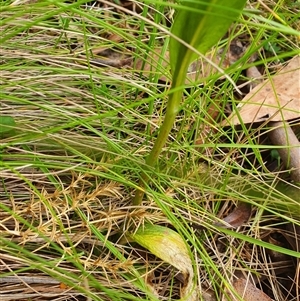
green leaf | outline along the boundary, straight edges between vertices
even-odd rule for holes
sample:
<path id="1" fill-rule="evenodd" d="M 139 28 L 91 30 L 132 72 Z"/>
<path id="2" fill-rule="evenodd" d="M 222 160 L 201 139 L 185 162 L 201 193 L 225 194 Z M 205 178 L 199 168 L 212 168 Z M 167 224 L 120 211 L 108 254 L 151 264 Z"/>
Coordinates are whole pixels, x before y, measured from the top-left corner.
<path id="1" fill-rule="evenodd" d="M 172 27 L 172 34 L 185 42 L 185 45 L 173 37 L 170 40 L 170 61 L 172 73 L 172 91 L 169 96 L 166 113 L 162 126 L 160 127 L 159 134 L 151 151 L 146 160 L 147 166 L 154 166 L 174 124 L 175 119 L 180 107 L 184 86 L 187 71 L 190 64 L 196 56 L 195 52 L 186 46 L 189 45 L 204 54 L 213 45 L 225 34 L 232 22 L 237 19 L 247 0 L 205 0 L 203 1 L 189 0 L 180 2 L 185 6 L 181 6 L 177 16 Z M 140 189 L 137 189 L 133 202 L 134 205 L 140 205 L 144 194 L 145 183 L 149 182 L 149 176 L 143 172 L 139 183 Z"/>
<path id="2" fill-rule="evenodd" d="M 188 249 L 182 237 L 176 232 L 169 228 L 157 225 L 147 224 L 139 228 L 136 232 L 129 235 L 131 239 L 150 251 L 153 254 L 175 267 L 181 272 L 185 279 L 181 292 L 181 297 L 186 301 L 198 301 L 197 292 L 193 287 L 193 268 Z"/>
<path id="3" fill-rule="evenodd" d="M 237 19 L 247 0 L 205 0 L 201 1 L 193 0 L 191 1 L 182 1 L 183 6 L 176 17 L 172 29 L 172 33 L 203 54 L 207 52 L 218 40 L 224 36 L 232 22 Z M 176 79 L 179 73 L 184 73 L 184 77 L 190 63 L 198 56 L 190 49 L 174 38 L 171 38 L 170 43 L 170 60 L 173 78 L 173 80 Z M 180 84 L 184 82 L 182 80 Z"/>
<path id="4" fill-rule="evenodd" d="M 15 134 L 15 130 L 14 129 L 16 125 L 15 121 L 12 117 L 8 116 L 0 116 L 0 138 L 4 138 L 7 137 L 12 136 Z"/>

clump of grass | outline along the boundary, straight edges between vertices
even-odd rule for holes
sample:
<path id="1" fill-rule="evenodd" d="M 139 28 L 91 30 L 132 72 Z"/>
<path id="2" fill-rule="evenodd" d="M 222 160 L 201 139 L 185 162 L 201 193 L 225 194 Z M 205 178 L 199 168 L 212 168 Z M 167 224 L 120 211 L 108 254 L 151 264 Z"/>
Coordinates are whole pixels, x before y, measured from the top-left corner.
<path id="1" fill-rule="evenodd" d="M 133 231 L 146 222 L 168 226 L 176 229 L 189 244 L 197 276 L 197 286 L 203 297 L 206 290 L 212 290 L 220 300 L 225 287 L 230 287 L 235 273 L 239 271 L 252 278 L 257 272 L 262 278 L 257 284 L 275 299 L 292 300 L 297 297 L 297 288 L 290 282 L 289 294 L 272 274 L 277 272 L 270 260 L 275 253 L 281 254 L 287 270 L 296 270 L 292 257 L 297 255 L 286 245 L 267 244 L 275 240 L 281 243 L 289 236 L 297 242 L 296 230 L 300 225 L 297 213 L 299 202 L 290 192 L 297 194 L 298 188 L 285 178 L 285 185 L 280 180 L 281 173 L 269 172 L 258 164 L 264 161 L 268 148 L 256 144 L 261 131 L 253 131 L 252 135 L 220 128 L 217 121 L 210 118 L 207 109 L 211 103 L 220 103 L 220 117 L 226 102 L 237 97 L 227 80 L 222 80 L 215 74 L 208 77 L 204 85 L 187 89 L 178 115 L 157 167 L 150 169 L 153 181 L 146 186 L 148 200 L 141 206 L 132 206 L 132 200 L 141 172 L 146 170 L 144 159 L 151 149 L 163 117 L 169 93 L 169 84 L 159 82 L 159 74 L 153 65 L 153 76 L 148 77 L 133 68 L 106 68 L 92 64 L 98 48 L 108 48 L 138 60 L 153 48 L 168 44 L 169 18 L 172 22 L 172 9 L 159 3 L 139 4 L 142 10 L 137 13 L 107 2 L 94 3 L 85 1 L 65 3 L 58 1 L 18 2 L 5 2 L 2 8 L 1 65 L 1 115 L 13 117 L 16 123 L 15 133 L 1 140 L 0 230 L 1 268 L 1 297 L 11 296 L 11 290 L 16 289 L 15 299 L 56 300 L 81 300 L 84 296 L 92 300 L 167 300 L 179 298 L 180 276 L 171 268 L 140 247 L 126 240 L 126 231 Z M 297 11 L 281 2 L 277 3 L 267 2 L 268 7 L 285 19 L 285 24 L 277 29 L 267 20 L 279 21 L 258 2 L 251 2 L 248 7 L 258 9 L 261 14 L 240 20 L 215 49 L 219 49 L 238 36 L 246 37 L 252 45 L 244 57 L 229 68 L 229 74 L 235 80 L 243 76 L 242 71 L 249 63 L 243 60 L 259 50 L 259 59 L 254 63 L 265 68 L 295 55 L 298 47 L 294 32 L 298 30 L 295 16 Z M 237 202 L 248 202 L 253 206 L 252 219 L 237 232 L 214 227 L 213 223 L 235 207 Z M 211 135 L 203 135 L 201 148 L 195 143 L 202 133 L 203 126 L 214 129 Z M 265 46 L 279 44 L 282 52 L 276 53 Z M 293 272 L 286 272 L 281 275 L 285 282 L 294 277 Z M 206 231 L 195 230 L 196 225 L 206 226 Z M 118 42 L 113 41 L 112 36 L 118 36 Z"/>

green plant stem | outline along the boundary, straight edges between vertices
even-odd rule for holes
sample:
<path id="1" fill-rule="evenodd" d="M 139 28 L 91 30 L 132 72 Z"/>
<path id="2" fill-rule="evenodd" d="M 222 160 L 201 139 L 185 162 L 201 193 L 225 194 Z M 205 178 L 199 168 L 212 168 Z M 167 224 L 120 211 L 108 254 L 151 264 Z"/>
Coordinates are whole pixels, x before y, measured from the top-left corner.
<path id="1" fill-rule="evenodd" d="M 224 1 L 206 0 L 207 1 L 190 3 L 186 6 L 193 10 L 183 10 L 178 13 L 171 30 L 180 40 L 172 38 L 170 40 L 170 59 L 172 78 L 172 92 L 169 97 L 166 114 L 158 136 L 152 149 L 145 163 L 150 167 L 154 166 L 171 130 L 180 105 L 185 79 L 189 64 L 195 59 L 197 55 L 195 49 L 205 54 L 208 49 L 212 46 L 223 36 L 230 25 L 238 16 L 245 4 L 246 0 L 228 0 Z M 143 198 L 146 185 L 149 180 L 149 173 L 143 171 L 139 183 L 139 187 L 136 191 L 133 201 L 133 205 L 140 205 Z M 227 9 L 227 13 L 225 16 L 223 8 Z M 188 32 L 185 28 L 189 28 Z M 187 44 L 191 46 L 187 48 Z"/>
<path id="2" fill-rule="evenodd" d="M 165 117 L 159 133 L 154 145 L 149 155 L 146 160 L 146 164 L 150 167 L 152 167 L 155 165 L 160 153 L 168 138 L 170 132 L 173 126 L 177 113 L 179 109 L 181 99 L 183 91 L 183 88 L 178 89 L 170 94 Z M 141 204 L 144 194 L 144 189 L 146 185 L 149 181 L 149 175 L 147 172 L 143 172 L 140 179 L 139 183 L 139 187 L 136 191 L 133 201 L 133 205 L 137 206 Z M 178 82 L 173 82 L 172 87 L 176 87 L 180 86 Z"/>

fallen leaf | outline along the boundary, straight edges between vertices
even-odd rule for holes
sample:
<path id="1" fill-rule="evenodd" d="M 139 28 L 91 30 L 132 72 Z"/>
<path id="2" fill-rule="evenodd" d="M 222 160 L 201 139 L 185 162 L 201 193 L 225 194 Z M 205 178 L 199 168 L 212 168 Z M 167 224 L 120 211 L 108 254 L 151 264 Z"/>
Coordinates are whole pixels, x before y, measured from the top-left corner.
<path id="1" fill-rule="evenodd" d="M 181 236 L 176 232 L 166 227 L 160 226 L 159 225 L 145 224 L 134 233 L 130 234 L 129 237 L 134 241 L 148 250 L 153 254 L 175 267 L 183 274 L 183 283 L 181 291 L 181 297 L 186 301 L 198 301 L 197 292 L 194 287 L 193 282 L 194 273 L 191 258 L 190 260 L 189 252 L 185 243 Z"/>
<path id="2" fill-rule="evenodd" d="M 251 215 L 251 205 L 243 202 L 240 202 L 236 208 L 228 215 L 220 222 L 219 222 L 214 225 L 221 227 L 228 227 L 227 224 L 230 227 L 236 228 L 242 225 L 249 220 L 249 219 Z"/>
<path id="3" fill-rule="evenodd" d="M 216 295 L 214 291 L 212 290 L 205 290 L 207 291 L 202 291 L 201 294 L 202 299 L 200 300 L 205 301 L 217 301 Z"/>
<path id="4" fill-rule="evenodd" d="M 243 301 L 271 301 L 273 300 L 269 297 L 262 291 L 255 286 L 249 281 L 246 280 L 242 278 L 238 279 L 233 282 L 233 286 L 236 291 L 237 294 L 241 297 Z M 239 300 L 238 299 L 232 296 L 232 297 L 235 298 L 230 301 L 237 300 Z"/>
<path id="5" fill-rule="evenodd" d="M 99 47 L 91 50 L 94 56 L 90 61 L 92 64 L 104 67 L 112 67 L 119 68 L 131 66 L 133 70 L 141 72 L 144 77 L 157 76 L 159 80 L 167 83 L 170 82 L 170 62 L 169 51 L 165 51 L 161 48 L 155 48 L 151 50 L 145 55 L 135 60 L 130 56 L 129 52 L 125 54 L 108 48 Z M 191 63 L 188 69 L 185 84 L 188 85 L 193 85 L 201 80 L 219 72 L 213 64 L 223 69 L 225 69 L 235 62 L 241 57 L 245 50 L 238 41 L 232 41 L 228 51 L 224 54 L 225 50 L 223 49 L 218 51 L 214 50 L 209 53 L 203 58 L 199 58 Z M 106 38 L 117 43 L 121 42 L 121 37 L 112 35 Z"/>
<path id="6" fill-rule="evenodd" d="M 99 47 L 99 49 L 95 49 L 95 51 L 97 50 L 97 56 L 90 60 L 90 64 L 91 63 L 98 66 L 107 67 L 121 68 L 125 66 L 125 65 L 129 65 L 128 66 L 132 64 L 132 60 L 129 56 L 124 53 L 122 53 L 112 49 L 106 48 L 100 49 Z"/>
<path id="7" fill-rule="evenodd" d="M 300 55 L 293 58 L 277 75 L 272 76 L 267 80 L 258 85 L 249 93 L 244 97 L 243 101 L 239 103 L 236 110 L 226 119 L 220 124 L 224 126 L 229 124 L 233 125 L 267 121 L 268 126 L 272 128 L 268 133 L 269 138 L 274 145 L 282 146 L 278 151 L 285 166 L 290 171 L 290 177 L 295 183 L 300 182 L 300 159 L 299 155 L 300 149 L 300 144 L 298 139 L 288 123 L 289 120 L 300 118 Z"/>
<path id="8" fill-rule="evenodd" d="M 219 101 L 215 101 L 211 103 L 210 103 L 207 109 L 207 113 L 205 114 L 203 123 L 198 127 L 199 136 L 195 143 L 197 145 L 197 149 L 200 153 L 205 152 L 208 157 L 214 156 L 213 155 L 215 148 L 213 147 L 202 147 L 202 145 L 209 143 L 209 138 L 216 133 L 217 129 L 216 128 L 212 126 L 212 120 L 217 120 L 220 114 L 220 109 L 221 105 Z"/>
<path id="9" fill-rule="evenodd" d="M 242 56 L 246 49 L 238 40 L 233 40 L 230 44 L 229 50 L 222 49 L 218 51 L 214 50 L 206 54 L 204 58 L 199 58 L 191 63 L 188 69 L 185 84 L 190 85 L 201 80 L 219 72 L 211 63 L 215 64 L 222 69 L 226 69 L 227 68 L 238 60 Z M 137 70 L 141 70 L 144 76 L 148 77 L 149 75 L 159 74 L 159 80 L 166 82 L 170 82 L 170 59 L 168 51 L 163 52 L 162 48 L 157 48 L 149 52 L 145 58 L 141 58 L 136 61 L 134 67 Z"/>
<path id="10" fill-rule="evenodd" d="M 252 90 L 253 89 L 263 81 L 263 77 L 256 66 L 251 66 L 246 70 L 246 74 L 249 79 L 251 79 L 251 83 L 249 85 L 250 90 Z"/>
<path id="11" fill-rule="evenodd" d="M 134 70 L 141 71 L 143 75 L 147 77 L 152 76 L 153 76 L 158 73 L 159 80 L 166 82 L 170 82 L 170 77 L 169 56 L 169 52 L 167 51 L 163 54 L 163 50 L 159 48 L 155 48 L 154 50 L 146 54 L 148 55 L 142 58 L 138 58 L 134 63 L 133 66 Z"/>
<path id="12" fill-rule="evenodd" d="M 277 121 L 294 119 L 300 117 L 300 85 L 299 81 L 300 77 L 300 56 L 295 56 L 278 74 L 271 77 L 266 81 L 258 85 L 249 93 L 243 99 L 238 106 L 238 112 L 234 112 L 225 120 L 221 123 L 223 126 L 228 124 L 235 125 L 240 124 L 241 120 L 245 124 L 247 123 L 260 122 L 268 120 Z"/>

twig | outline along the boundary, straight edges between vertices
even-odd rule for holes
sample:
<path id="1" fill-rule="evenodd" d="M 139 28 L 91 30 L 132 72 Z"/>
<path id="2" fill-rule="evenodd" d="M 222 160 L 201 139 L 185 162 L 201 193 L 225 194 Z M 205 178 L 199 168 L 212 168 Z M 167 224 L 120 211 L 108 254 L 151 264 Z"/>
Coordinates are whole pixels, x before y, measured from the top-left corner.
<path id="1" fill-rule="evenodd" d="M 280 122 L 268 122 L 272 129 L 268 134 L 270 139 L 274 145 L 280 145 L 286 147 L 278 149 L 278 151 L 283 162 L 287 168 L 291 169 L 291 177 L 295 182 L 300 183 L 300 143 L 297 138 L 295 134 L 288 123 L 289 122 L 278 121 Z"/>

